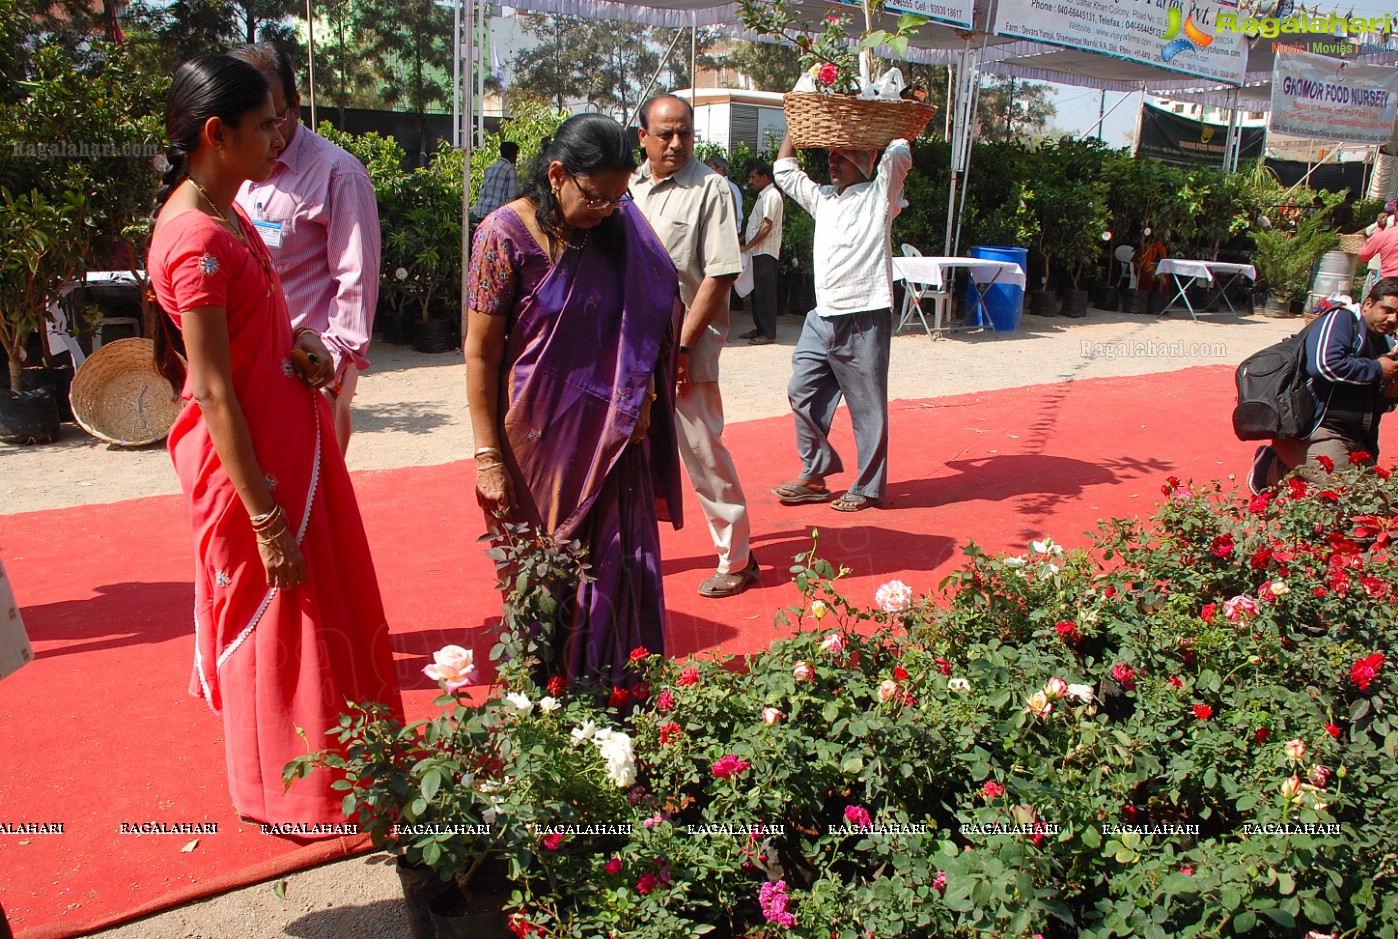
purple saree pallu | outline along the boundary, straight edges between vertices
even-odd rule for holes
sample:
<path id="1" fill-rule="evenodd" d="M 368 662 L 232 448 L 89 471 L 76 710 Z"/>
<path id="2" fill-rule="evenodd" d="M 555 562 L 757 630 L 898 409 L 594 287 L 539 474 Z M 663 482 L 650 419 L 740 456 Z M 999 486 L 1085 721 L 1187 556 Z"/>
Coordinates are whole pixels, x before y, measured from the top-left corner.
<path id="1" fill-rule="evenodd" d="M 522 517 L 563 540 L 579 540 L 588 546 L 593 580 L 580 586 L 571 622 L 556 639 L 557 667 L 569 678 L 623 682 L 623 666 L 637 645 L 658 653 L 664 650 L 664 613 L 658 519 L 681 525 L 681 495 L 674 415 L 673 351 L 660 361 L 668 331 L 678 335 L 677 277 L 667 253 L 633 204 L 625 204 L 598 228 L 579 231 L 532 295 L 521 305 L 509 330 L 502 370 L 503 447 Z M 654 372 L 657 392 L 645 441 L 629 444 Z"/>

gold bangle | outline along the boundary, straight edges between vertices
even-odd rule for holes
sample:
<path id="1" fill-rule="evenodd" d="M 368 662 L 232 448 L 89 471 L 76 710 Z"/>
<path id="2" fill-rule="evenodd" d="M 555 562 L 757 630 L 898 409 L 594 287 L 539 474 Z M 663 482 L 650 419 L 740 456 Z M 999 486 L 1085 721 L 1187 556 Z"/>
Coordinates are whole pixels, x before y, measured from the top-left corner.
<path id="1" fill-rule="evenodd" d="M 288 534 L 288 529 L 284 525 L 270 532 L 259 532 L 256 539 L 259 544 L 269 545 L 273 543 L 282 536 Z"/>
<path id="2" fill-rule="evenodd" d="M 477 471 L 485 469 L 502 469 L 505 464 L 500 461 L 481 462 L 477 460 Z"/>
<path id="3" fill-rule="evenodd" d="M 503 459 L 503 454 L 500 449 L 493 447 L 483 447 L 476 449 L 473 457 L 478 460 L 483 456 L 492 455 Z"/>
<path id="4" fill-rule="evenodd" d="M 293 342 L 297 341 L 302 334 L 307 333 L 315 334 L 319 339 L 320 335 L 316 330 L 306 327 L 298 327 L 293 334 Z"/>

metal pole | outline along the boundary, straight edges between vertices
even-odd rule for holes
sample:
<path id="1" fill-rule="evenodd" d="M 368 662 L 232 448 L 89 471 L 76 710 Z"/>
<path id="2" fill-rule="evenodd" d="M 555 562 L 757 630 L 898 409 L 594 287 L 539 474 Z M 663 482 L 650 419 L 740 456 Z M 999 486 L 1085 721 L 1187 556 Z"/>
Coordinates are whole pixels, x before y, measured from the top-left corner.
<path id="1" fill-rule="evenodd" d="M 477 123 L 477 141 L 483 144 L 485 137 L 485 91 L 484 82 L 487 63 L 487 52 L 489 41 L 489 7 L 486 0 L 480 0 L 480 41 L 477 45 L 476 56 L 478 60 L 475 65 L 477 85 L 477 93 L 476 97 L 478 110 Z"/>
<path id="2" fill-rule="evenodd" d="M 690 74 L 691 98 L 690 103 L 692 108 L 697 103 L 697 25 L 691 28 L 691 51 Z"/>
<path id="3" fill-rule="evenodd" d="M 454 22 L 453 29 L 453 75 L 452 98 L 452 148 L 459 148 L 461 144 L 461 38 L 461 0 L 455 0 L 453 7 Z"/>
<path id="4" fill-rule="evenodd" d="M 1107 109 L 1099 118 L 1098 122 L 1084 131 L 1079 139 L 1085 138 L 1096 130 L 1098 133 L 1098 140 L 1102 139 L 1100 128 L 1106 116 L 1110 116 L 1129 96 L 1123 95 L 1123 97 L 1116 102 L 1111 109 Z"/>
<path id="5" fill-rule="evenodd" d="M 1097 134 L 1099 143 L 1104 143 L 1103 131 L 1102 127 L 1105 117 L 1105 88 L 1101 92 L 1099 102 L 1099 117 L 1097 125 Z"/>
<path id="6" fill-rule="evenodd" d="M 468 282 L 470 266 L 471 229 L 470 222 L 471 184 L 470 164 L 472 147 L 469 134 L 461 134 L 461 150 L 463 162 L 463 200 L 461 210 L 462 263 L 461 282 L 462 338 L 464 339 L 467 318 L 464 314 L 468 309 Z M 474 27 L 474 0 L 467 0 L 464 27 L 466 35 L 473 35 Z M 471 97 L 471 87 L 468 82 L 464 87 L 465 91 L 464 112 L 469 115 L 472 106 Z M 460 45 L 457 49 L 458 59 L 460 55 Z"/>
<path id="7" fill-rule="evenodd" d="M 306 0 L 307 35 L 308 45 L 308 96 L 310 112 L 310 123 L 312 130 L 317 126 L 316 113 L 316 98 L 314 72 L 314 36 L 313 13 L 313 0 Z"/>
<path id="8" fill-rule="evenodd" d="M 475 58 L 476 11 L 475 0 L 464 0 L 463 34 L 466 44 L 464 63 L 462 67 L 463 79 L 463 98 L 461 144 L 467 160 L 465 165 L 466 179 L 469 180 L 469 154 L 473 144 L 472 135 L 473 116 L 476 105 L 474 84 L 471 79 L 470 69 L 474 66 Z"/>

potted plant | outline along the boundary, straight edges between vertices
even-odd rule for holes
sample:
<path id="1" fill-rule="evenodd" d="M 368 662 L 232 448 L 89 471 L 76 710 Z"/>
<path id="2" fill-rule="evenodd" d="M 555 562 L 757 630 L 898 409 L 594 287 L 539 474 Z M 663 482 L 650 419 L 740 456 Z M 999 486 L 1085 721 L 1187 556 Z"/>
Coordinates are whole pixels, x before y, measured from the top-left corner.
<path id="1" fill-rule="evenodd" d="M 1336 248 L 1339 239 L 1334 232 L 1321 230 L 1322 218 L 1317 214 L 1299 221 L 1293 233 L 1278 225 L 1254 227 L 1251 234 L 1255 247 L 1253 262 L 1268 291 L 1266 315 L 1276 317 L 1291 316 L 1292 303 L 1304 303 L 1309 285 L 1312 266 L 1321 255 Z"/>

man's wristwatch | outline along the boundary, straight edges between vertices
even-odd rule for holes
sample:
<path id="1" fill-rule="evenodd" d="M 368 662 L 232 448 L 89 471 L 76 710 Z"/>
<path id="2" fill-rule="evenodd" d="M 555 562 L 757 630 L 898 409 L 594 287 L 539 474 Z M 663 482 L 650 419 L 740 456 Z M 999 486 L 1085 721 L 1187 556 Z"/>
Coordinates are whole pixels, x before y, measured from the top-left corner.
<path id="1" fill-rule="evenodd" d="M 687 355 L 690 354 L 692 351 L 690 347 L 683 344 L 678 345 L 678 353 Z"/>

